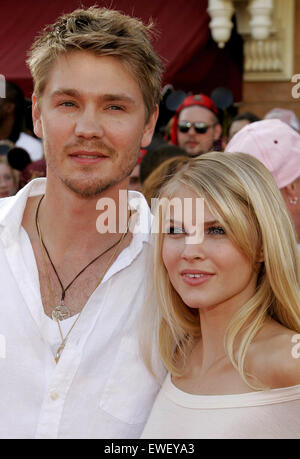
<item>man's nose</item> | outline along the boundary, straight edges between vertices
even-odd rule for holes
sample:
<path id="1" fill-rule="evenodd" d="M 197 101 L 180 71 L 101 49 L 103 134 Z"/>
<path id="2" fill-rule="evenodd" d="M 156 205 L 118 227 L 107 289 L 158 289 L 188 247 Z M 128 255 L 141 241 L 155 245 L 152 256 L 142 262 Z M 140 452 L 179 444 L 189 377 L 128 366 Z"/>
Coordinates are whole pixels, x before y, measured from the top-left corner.
<path id="1" fill-rule="evenodd" d="M 78 118 L 76 123 L 75 134 L 80 137 L 90 138 L 97 137 L 102 137 L 104 133 L 103 126 L 101 120 L 101 114 L 97 113 L 95 109 L 88 107 L 83 111 Z"/>

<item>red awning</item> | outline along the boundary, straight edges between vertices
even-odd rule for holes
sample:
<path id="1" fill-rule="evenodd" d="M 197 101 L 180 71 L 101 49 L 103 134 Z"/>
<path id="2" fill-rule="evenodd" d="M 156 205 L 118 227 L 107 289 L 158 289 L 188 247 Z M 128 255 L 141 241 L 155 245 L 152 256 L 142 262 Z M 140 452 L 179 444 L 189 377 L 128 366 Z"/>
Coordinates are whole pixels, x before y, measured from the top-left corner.
<path id="1" fill-rule="evenodd" d="M 241 57 L 242 53 L 241 42 L 238 36 L 233 37 L 222 51 L 211 39 L 208 24 L 210 19 L 207 13 L 207 0 L 116 0 L 112 1 L 66 0 L 28 0 L 24 1 L 16 0 L 1 0 L 0 11 L 1 16 L 0 43 L 0 74 L 4 75 L 7 80 L 12 80 L 22 87 L 27 97 L 31 97 L 32 83 L 30 75 L 25 63 L 26 54 L 35 36 L 46 25 L 55 21 L 59 15 L 73 10 L 83 4 L 86 7 L 97 4 L 101 6 L 112 7 L 148 22 L 151 17 L 155 23 L 158 36 L 154 43 L 154 47 L 165 62 L 164 84 L 171 83 L 177 89 L 181 89 L 187 92 L 203 92 L 209 95 L 215 87 L 227 87 L 233 92 L 235 101 L 241 101 L 242 69 Z"/>

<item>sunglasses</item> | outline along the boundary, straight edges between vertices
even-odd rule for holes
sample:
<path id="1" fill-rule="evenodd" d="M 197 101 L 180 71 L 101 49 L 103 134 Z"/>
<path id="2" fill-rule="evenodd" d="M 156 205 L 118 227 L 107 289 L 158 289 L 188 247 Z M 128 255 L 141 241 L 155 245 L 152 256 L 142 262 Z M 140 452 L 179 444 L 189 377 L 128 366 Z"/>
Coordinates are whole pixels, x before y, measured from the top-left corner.
<path id="1" fill-rule="evenodd" d="M 178 124 L 178 128 L 181 133 L 186 133 L 191 129 L 189 128 L 193 127 L 197 134 L 205 134 L 208 130 L 210 127 L 214 127 L 215 125 L 216 124 L 210 125 L 205 124 L 207 123 L 199 122 L 195 122 L 193 123 L 189 121 L 180 121 Z"/>

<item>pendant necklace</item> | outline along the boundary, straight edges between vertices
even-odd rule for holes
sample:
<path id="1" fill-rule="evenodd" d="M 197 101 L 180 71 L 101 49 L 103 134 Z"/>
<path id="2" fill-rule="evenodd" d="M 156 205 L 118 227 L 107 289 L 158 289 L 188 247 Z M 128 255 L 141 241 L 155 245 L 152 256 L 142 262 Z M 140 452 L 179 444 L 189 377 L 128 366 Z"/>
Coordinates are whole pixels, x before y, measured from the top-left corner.
<path id="1" fill-rule="evenodd" d="M 99 279 L 94 290 L 96 289 L 101 282 L 116 253 L 119 246 L 127 234 L 129 229 L 129 224 L 131 216 L 131 209 L 129 215 L 127 228 L 120 238 L 116 242 L 101 253 L 85 266 L 73 279 L 65 288 L 63 285 L 55 267 L 52 261 L 46 246 L 44 242 L 39 224 L 38 217 L 40 205 L 44 197 L 44 194 L 40 200 L 36 209 L 35 220 L 36 227 L 39 238 L 43 260 L 44 265 L 47 277 L 48 288 L 51 302 L 55 306 L 55 297 L 52 289 L 46 257 L 46 255 L 60 284 L 62 291 L 61 299 L 59 304 L 52 309 L 52 319 L 57 322 L 62 342 L 57 350 L 55 359 L 57 364 L 64 348 L 68 337 L 78 320 L 82 311 L 81 310 L 67 334 L 63 338 L 60 322 L 61 321 L 71 317 L 71 313 L 64 303 L 65 296 L 67 291 L 79 276 L 91 265 L 113 248 L 115 247 L 114 251 Z"/>

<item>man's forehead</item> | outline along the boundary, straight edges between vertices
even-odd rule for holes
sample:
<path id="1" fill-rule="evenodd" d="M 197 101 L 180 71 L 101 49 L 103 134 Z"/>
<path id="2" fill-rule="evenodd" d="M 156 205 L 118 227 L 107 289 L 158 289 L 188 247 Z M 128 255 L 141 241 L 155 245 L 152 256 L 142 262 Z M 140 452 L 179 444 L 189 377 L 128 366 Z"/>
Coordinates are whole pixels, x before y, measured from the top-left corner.
<path id="1" fill-rule="evenodd" d="M 204 107 L 196 105 L 191 106 L 183 108 L 179 114 L 179 120 L 196 121 L 201 121 L 205 122 L 211 120 L 213 116 L 212 112 L 208 109 Z"/>

